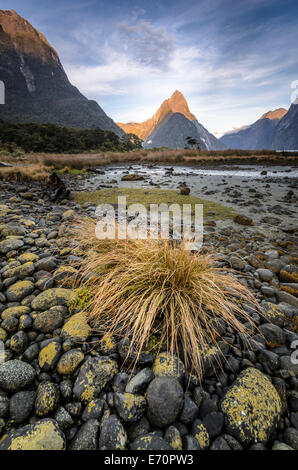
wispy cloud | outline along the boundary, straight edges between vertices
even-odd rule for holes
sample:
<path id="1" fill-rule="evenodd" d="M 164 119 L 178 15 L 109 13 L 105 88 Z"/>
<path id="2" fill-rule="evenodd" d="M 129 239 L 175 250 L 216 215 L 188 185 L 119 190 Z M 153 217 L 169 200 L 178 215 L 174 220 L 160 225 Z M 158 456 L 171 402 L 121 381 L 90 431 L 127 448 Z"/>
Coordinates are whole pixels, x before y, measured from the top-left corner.
<path id="1" fill-rule="evenodd" d="M 137 63 L 162 70 L 162 71 L 167 69 L 175 48 L 174 39 L 171 35 L 169 35 L 164 27 L 154 27 L 147 21 L 142 20 L 133 25 L 123 22 L 117 25 L 119 33 L 120 44 L 129 56 Z"/>
<path id="2" fill-rule="evenodd" d="M 233 0 L 163 0 L 137 0 L 133 3 L 129 0 L 85 0 L 52 0 L 51 6 L 43 0 L 1 0 L 5 5 L 18 10 L 44 32 L 59 53 L 70 79 L 88 98 L 98 100 L 108 114 L 116 120 L 144 120 L 152 115 L 161 102 L 176 89 L 180 89 L 187 97 L 192 112 L 213 132 L 220 132 L 252 122 L 269 109 L 290 105 L 290 83 L 298 78 L 297 59 L 298 30 L 297 26 L 298 4 L 296 0 L 253 0 L 237 2 Z"/>

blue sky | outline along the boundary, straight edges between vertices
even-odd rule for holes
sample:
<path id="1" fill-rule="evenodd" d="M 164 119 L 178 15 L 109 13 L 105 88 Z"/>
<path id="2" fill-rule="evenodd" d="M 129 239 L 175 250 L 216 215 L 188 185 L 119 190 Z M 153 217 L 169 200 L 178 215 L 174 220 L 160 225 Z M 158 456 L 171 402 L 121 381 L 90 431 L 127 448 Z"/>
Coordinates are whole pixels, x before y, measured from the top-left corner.
<path id="1" fill-rule="evenodd" d="M 160 104 L 177 89 L 184 93 L 192 111 L 203 125 L 216 134 L 253 122 L 270 109 L 290 106 L 291 82 L 298 79 L 298 0 L 84 0 L 1 0 L 1 9 L 14 9 L 44 34 L 57 51 L 71 81 L 90 99 L 96 99 L 106 112 L 116 121 L 142 121 L 152 116 Z"/>

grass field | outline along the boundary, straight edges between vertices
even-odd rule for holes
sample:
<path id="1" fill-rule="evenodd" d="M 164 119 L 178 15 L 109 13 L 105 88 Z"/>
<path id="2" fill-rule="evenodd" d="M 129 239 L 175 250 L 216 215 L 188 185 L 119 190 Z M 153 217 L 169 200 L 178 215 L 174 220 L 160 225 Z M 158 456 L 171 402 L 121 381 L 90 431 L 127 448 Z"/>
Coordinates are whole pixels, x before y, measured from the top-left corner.
<path id="1" fill-rule="evenodd" d="M 150 204 L 178 204 L 181 206 L 184 204 L 191 204 L 194 209 L 194 204 L 203 204 L 204 217 L 206 217 L 208 212 L 213 212 L 214 214 L 213 218 L 219 220 L 223 220 L 231 218 L 235 215 L 234 211 L 230 208 L 215 202 L 193 196 L 183 196 L 177 191 L 172 190 L 152 189 L 118 188 L 113 189 L 108 189 L 92 192 L 74 192 L 72 195 L 73 200 L 82 204 L 88 202 L 94 205 L 107 204 L 118 204 L 118 196 L 126 196 L 127 200 L 127 205 L 138 203 L 142 204 L 148 208 Z"/>

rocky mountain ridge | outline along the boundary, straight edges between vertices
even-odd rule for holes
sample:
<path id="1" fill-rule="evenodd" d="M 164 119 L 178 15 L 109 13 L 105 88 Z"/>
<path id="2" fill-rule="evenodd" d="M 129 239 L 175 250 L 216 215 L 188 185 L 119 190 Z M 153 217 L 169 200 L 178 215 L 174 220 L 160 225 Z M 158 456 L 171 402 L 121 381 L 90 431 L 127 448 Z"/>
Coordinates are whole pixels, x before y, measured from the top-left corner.
<path id="1" fill-rule="evenodd" d="M 190 111 L 187 101 L 184 96 L 180 91 L 176 90 L 169 99 L 165 100 L 153 117 L 142 123 L 137 123 L 133 122 L 125 124 L 121 123 L 117 123 L 126 133 L 134 133 L 144 141 L 144 147 L 148 148 L 155 147 L 160 147 L 164 146 L 172 148 L 185 148 L 187 136 L 196 139 L 201 149 L 215 150 L 224 148 L 224 145 L 213 135 L 198 122 L 196 117 Z"/>
<path id="2" fill-rule="evenodd" d="M 275 136 L 280 123 L 285 117 L 288 114 L 286 109 L 282 108 L 278 108 L 278 109 L 265 113 L 253 124 L 225 134 L 219 140 L 228 148 L 233 148 L 247 150 L 272 149 L 281 150 L 280 144 L 276 140 Z"/>
<path id="3" fill-rule="evenodd" d="M 5 85 L 5 104 L 0 106 L 0 118 L 12 122 L 27 122 L 48 123 L 79 128 L 99 128 L 112 131 L 121 136 L 123 132 L 104 112 L 97 102 L 89 100 L 81 94 L 79 90 L 70 83 L 61 63 L 58 55 L 54 48 L 49 44 L 45 37 L 26 20 L 20 16 L 13 10 L 0 10 L 0 79 Z"/>

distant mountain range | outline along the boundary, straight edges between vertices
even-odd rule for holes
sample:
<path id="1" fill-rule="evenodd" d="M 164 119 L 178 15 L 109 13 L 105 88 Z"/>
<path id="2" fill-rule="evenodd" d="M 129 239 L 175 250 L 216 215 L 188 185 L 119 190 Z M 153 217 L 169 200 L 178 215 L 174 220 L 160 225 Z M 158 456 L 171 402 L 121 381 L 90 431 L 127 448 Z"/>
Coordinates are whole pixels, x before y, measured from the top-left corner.
<path id="1" fill-rule="evenodd" d="M 272 148 L 280 150 L 298 150 L 298 100 L 296 100 L 290 107 L 288 112 L 283 116 L 277 124 L 272 143 Z"/>
<path id="2" fill-rule="evenodd" d="M 51 123 L 61 126 L 67 126 L 81 129 L 96 128 L 113 131 L 119 136 L 125 133 L 134 133 L 143 140 L 145 148 L 161 147 L 182 148 L 186 146 L 188 136 L 196 140 L 202 150 L 220 150 L 224 148 L 294 150 L 298 150 L 298 101 L 292 104 L 289 111 L 282 108 L 266 113 L 253 124 L 231 131 L 218 139 L 200 124 L 195 116 L 190 112 L 188 104 L 182 93 L 176 90 L 169 99 L 165 100 L 153 117 L 142 123 L 131 122 L 126 124 L 116 123 L 106 115 L 97 102 L 88 99 L 75 87 L 70 83 L 57 53 L 42 34 L 13 10 L 0 10 L 0 79 L 5 85 L 5 104 L 0 106 L 0 119 L 11 122 L 21 122 Z"/>
<path id="3" fill-rule="evenodd" d="M 131 122 L 126 124 L 120 123 L 116 123 L 127 133 L 134 133 L 144 141 L 144 147 L 149 148 L 165 146 L 171 148 L 185 148 L 187 136 L 197 140 L 201 149 L 208 150 L 219 150 L 226 147 L 221 142 L 198 122 L 197 118 L 190 112 L 188 104 L 184 96 L 180 91 L 176 90 L 169 99 L 166 99 L 153 117 L 142 123 Z"/>
<path id="4" fill-rule="evenodd" d="M 124 132 L 110 119 L 95 101 L 90 101 L 80 93 L 78 89 L 71 85 L 60 61 L 58 54 L 42 34 L 38 31 L 26 20 L 20 16 L 13 10 L 8 11 L 0 10 L 0 78 L 5 84 L 6 104 L 0 106 L 0 118 L 12 122 L 27 122 L 48 123 L 79 128 L 94 128 L 98 127 L 104 130 L 110 130 L 121 136 Z"/>
<path id="5" fill-rule="evenodd" d="M 263 114 L 256 122 L 248 126 L 228 132 L 219 139 L 227 148 L 244 149 L 256 150 L 261 149 L 288 150 L 298 150 L 298 103 L 293 103 L 288 112 L 285 108 L 280 108 Z"/>

